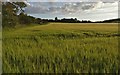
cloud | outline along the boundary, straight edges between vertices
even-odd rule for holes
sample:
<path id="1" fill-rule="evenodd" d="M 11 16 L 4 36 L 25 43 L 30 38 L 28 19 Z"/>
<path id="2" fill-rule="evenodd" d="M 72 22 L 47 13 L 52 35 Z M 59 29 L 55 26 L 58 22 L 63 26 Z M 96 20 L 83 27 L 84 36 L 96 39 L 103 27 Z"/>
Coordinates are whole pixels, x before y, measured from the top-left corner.
<path id="1" fill-rule="evenodd" d="M 105 2 L 109 2 L 120 1 L 120 0 L 0 0 L 0 1 L 4 2 L 5 1 L 17 2 L 21 2 L 25 1 L 30 2 L 96 2 L 100 1 Z"/>
<path id="2" fill-rule="evenodd" d="M 66 14 L 70 14 L 78 12 L 81 12 L 85 10 L 89 10 L 94 9 L 100 7 L 100 3 L 98 2 L 99 3 L 95 2 L 73 2 L 59 3 L 60 2 L 54 3 L 56 2 L 52 3 L 52 5 L 48 3 L 44 3 L 43 1 L 43 3 L 39 2 L 40 3 L 36 2 L 32 2 L 34 3 L 28 4 L 32 6 L 28 6 L 26 9 L 26 12 L 29 13 L 34 13 L 32 14 L 37 13 L 43 14 L 48 13 L 56 13 L 60 14 L 61 13 Z M 61 6 L 57 6 L 57 4 L 59 5 Z M 35 10 L 37 11 L 32 11 Z"/>
<path id="3" fill-rule="evenodd" d="M 118 0 L 28 0 L 28 2 L 96 2 L 100 1 L 105 2 L 109 2 L 120 1 Z"/>
<path id="4" fill-rule="evenodd" d="M 107 4 L 108 6 L 108 3 L 104 3 L 101 1 L 97 2 L 76 2 L 72 3 L 74 2 L 70 3 L 72 2 L 62 3 L 58 3 L 60 2 L 56 3 L 54 3 L 56 2 L 52 3 L 52 5 L 49 5 L 49 2 L 48 4 L 43 2 L 44 3 L 40 2 L 36 2 L 29 4 L 31 3 L 27 4 L 32 6 L 28 6 L 25 11 L 25 12 L 33 14 L 46 14 L 47 13 L 58 14 L 62 13 L 63 15 L 68 14 L 72 14 L 78 12 L 82 12 L 86 10 L 95 10 L 103 7 L 104 9 L 105 7 Z M 106 7 L 107 8 L 109 8 L 111 5 L 112 7 L 115 6 L 117 5 L 114 3 L 109 3 L 109 5 L 109 6 Z M 59 5 L 61 6 L 58 6 Z"/>
<path id="5" fill-rule="evenodd" d="M 99 0 L 96 2 L 51 2 L 53 3 L 47 2 L 32 2 L 28 3 L 30 4 L 25 10 L 26 13 L 31 14 L 37 14 L 41 15 L 39 14 L 52 15 L 64 15 L 64 17 L 76 17 L 80 18 L 78 17 L 85 18 L 92 18 L 96 19 L 94 18 L 98 16 L 96 15 L 102 15 L 104 16 L 100 16 L 98 18 L 100 17 L 100 19 L 103 17 L 105 20 L 105 18 L 109 18 L 109 16 L 113 18 L 113 17 L 117 17 L 118 16 L 114 14 L 117 14 L 118 10 L 118 4 L 117 0 L 115 0 L 112 2 L 105 2 L 105 0 L 103 1 L 104 0 Z M 104 17 L 105 16 L 107 17 Z"/>
<path id="6" fill-rule="evenodd" d="M 25 1 L 23 1 L 27 6 L 31 6 L 29 2 Z"/>
<path id="7" fill-rule="evenodd" d="M 49 12 L 48 8 L 47 8 L 43 6 L 27 6 L 29 7 L 25 8 L 25 12 L 31 14 L 43 14 L 44 13 L 45 14 Z"/>
<path id="8" fill-rule="evenodd" d="M 52 3 L 52 5 L 51 5 L 48 3 L 45 4 L 44 2 L 42 5 L 41 1 L 40 3 L 32 3 L 28 5 L 30 5 L 32 6 L 28 6 L 26 9 L 26 12 L 29 13 L 36 13 L 36 12 L 41 14 L 45 14 L 45 12 L 48 13 L 59 13 L 57 14 L 61 13 L 65 14 L 74 13 L 80 11 L 88 10 L 94 8 L 95 4 L 96 3 L 85 3 L 79 2 L 81 3 L 74 3 L 76 2 L 72 3 L 68 2 L 70 3 L 59 3 L 59 1 L 56 5 L 56 3 Z M 57 4 L 60 4 L 62 6 L 57 6 Z M 40 11 L 45 11 L 43 13 Z M 35 10 L 37 11 L 32 11 Z"/>

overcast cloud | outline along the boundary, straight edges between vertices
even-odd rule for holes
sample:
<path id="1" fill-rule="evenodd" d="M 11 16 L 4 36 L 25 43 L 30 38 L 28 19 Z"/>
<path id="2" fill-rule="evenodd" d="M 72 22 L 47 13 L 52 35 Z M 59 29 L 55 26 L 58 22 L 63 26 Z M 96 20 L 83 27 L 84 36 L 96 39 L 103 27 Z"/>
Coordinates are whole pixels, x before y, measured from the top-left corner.
<path id="1" fill-rule="evenodd" d="M 111 2 L 108 1 L 107 3 L 107 0 L 91 0 L 94 2 L 82 2 L 83 1 L 81 0 L 81 2 L 57 2 L 58 1 L 63 1 L 61 0 L 50 0 L 48 0 L 52 2 L 29 2 L 25 3 L 28 5 L 25 9 L 25 12 L 36 17 L 45 18 L 55 18 L 53 17 L 58 16 L 58 18 L 69 17 L 67 18 L 75 17 L 81 20 L 83 19 L 88 20 L 94 20 L 92 21 L 98 20 L 102 20 L 109 19 L 118 18 L 118 0 L 111 0 Z M 55 1 L 53 2 L 51 1 Z"/>

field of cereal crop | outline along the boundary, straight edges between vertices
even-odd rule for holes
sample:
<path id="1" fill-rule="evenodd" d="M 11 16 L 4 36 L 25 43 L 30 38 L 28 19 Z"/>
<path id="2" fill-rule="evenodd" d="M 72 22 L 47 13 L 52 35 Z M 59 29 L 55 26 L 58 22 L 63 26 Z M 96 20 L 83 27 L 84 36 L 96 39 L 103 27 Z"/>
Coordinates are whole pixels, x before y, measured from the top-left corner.
<path id="1" fill-rule="evenodd" d="M 113 23 L 105 23 L 107 24 L 101 23 L 100 24 L 94 23 L 87 24 L 85 23 L 50 23 L 46 25 L 36 25 L 28 27 L 24 27 L 7 31 L 3 29 L 3 43 L 2 41 L 3 47 L 2 53 L 3 61 L 3 73 L 118 73 L 118 40 L 119 36 L 118 31 L 118 24 Z"/>

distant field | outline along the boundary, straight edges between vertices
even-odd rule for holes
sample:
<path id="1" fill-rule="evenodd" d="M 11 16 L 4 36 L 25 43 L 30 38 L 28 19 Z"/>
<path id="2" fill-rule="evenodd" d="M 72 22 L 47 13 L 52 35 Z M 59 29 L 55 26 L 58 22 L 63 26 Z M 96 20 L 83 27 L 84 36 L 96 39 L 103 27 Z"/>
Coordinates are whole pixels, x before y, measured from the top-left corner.
<path id="1" fill-rule="evenodd" d="M 49 23 L 51 24 L 43 25 L 37 25 L 13 29 L 8 31 L 7 30 L 3 30 L 3 57 L 3 72 L 6 73 L 118 73 L 118 36 L 119 38 L 118 31 L 118 24 L 113 23 L 113 24 L 108 23 L 106 24 L 101 24 L 93 23 L 89 24 L 81 23 L 83 24 L 75 23 Z"/>

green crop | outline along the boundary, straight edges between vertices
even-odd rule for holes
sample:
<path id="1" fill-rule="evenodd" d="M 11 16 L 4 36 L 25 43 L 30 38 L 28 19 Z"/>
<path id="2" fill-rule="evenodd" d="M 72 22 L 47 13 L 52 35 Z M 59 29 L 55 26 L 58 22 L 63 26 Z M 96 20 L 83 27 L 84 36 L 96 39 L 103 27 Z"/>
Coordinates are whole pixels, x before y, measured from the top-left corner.
<path id="1" fill-rule="evenodd" d="M 117 24 L 94 24 L 96 23 L 90 24 L 77 24 L 71 23 L 73 24 L 65 23 L 51 23 L 47 25 L 36 25 L 28 27 L 14 29 L 7 31 L 9 30 L 3 30 L 3 43 L 2 41 L 3 47 L 2 53 L 3 63 L 3 73 L 118 73 L 118 68 L 119 70 L 118 63 L 118 40 L 119 36 L 118 32 L 118 28 Z"/>

